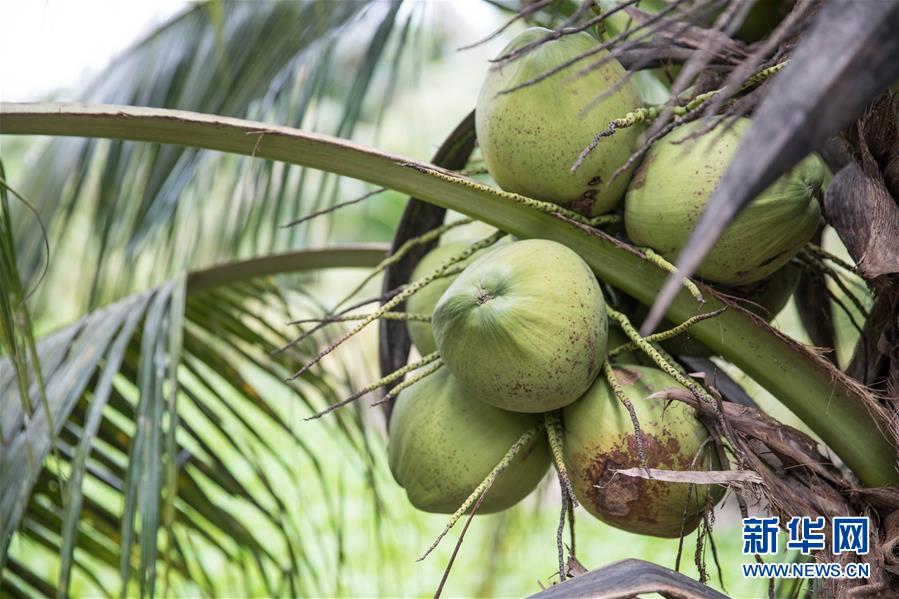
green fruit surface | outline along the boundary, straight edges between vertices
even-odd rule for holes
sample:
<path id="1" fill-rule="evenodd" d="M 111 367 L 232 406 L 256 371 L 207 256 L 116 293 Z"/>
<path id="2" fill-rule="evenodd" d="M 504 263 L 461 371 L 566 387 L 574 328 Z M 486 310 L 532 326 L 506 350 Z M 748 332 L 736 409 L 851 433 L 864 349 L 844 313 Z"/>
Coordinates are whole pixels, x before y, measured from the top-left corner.
<path id="1" fill-rule="evenodd" d="M 502 91 L 527 82 L 568 61 L 596 48 L 598 41 L 583 31 L 544 43 L 515 60 L 492 65 L 481 88 L 476 109 L 476 126 L 478 141 L 489 173 L 502 189 L 566 206 L 588 215 L 600 214 L 610 210 L 620 201 L 631 173 L 624 173 L 609 184 L 612 174 L 627 161 L 635 147 L 641 128 L 635 127 L 619 130 L 611 137 L 604 139 L 573 175 L 569 170 L 597 132 L 606 129 L 611 120 L 624 116 L 642 104 L 638 92 L 630 81 L 622 82 L 627 72 L 609 53 L 603 50 L 566 68 L 542 81 L 508 94 L 498 95 Z M 533 28 L 520 33 L 500 54 L 506 54 L 550 33 L 547 29 Z M 603 65 L 582 76 L 575 77 L 575 73 L 599 60 L 608 60 Z M 592 102 L 619 84 L 619 88 L 588 109 Z"/>
<path id="2" fill-rule="evenodd" d="M 433 313 L 432 324 L 437 345 L 442 359 L 456 377 L 480 399 L 503 409 L 524 412 L 543 412 L 562 407 L 576 400 L 593 382 L 605 358 L 608 326 L 603 295 L 593 273 L 578 255 L 564 245 L 552 241 L 532 239 L 512 243 L 496 249 L 468 266 L 444 293 Z"/>
<path id="3" fill-rule="evenodd" d="M 488 475 L 522 434 L 537 424 L 540 417 L 500 410 L 477 399 L 464 389 L 444 366 L 433 374 L 401 392 L 393 409 L 388 446 L 389 465 L 395 479 L 406 491 L 409 500 L 417 509 L 437 513 L 453 513 Z M 478 513 L 496 512 L 510 507 L 525 497 L 536 487 L 547 471 L 550 461 L 545 433 L 541 434 L 522 450 L 506 470 L 498 476 L 479 508 Z"/>
<path id="4" fill-rule="evenodd" d="M 676 129 L 654 144 L 632 180 L 625 202 L 625 224 L 628 235 L 636 244 L 653 248 L 674 263 L 702 214 L 706 204 L 727 168 L 750 121 L 744 118 L 735 122 L 733 127 L 725 132 L 720 126 L 697 138 L 687 139 L 707 125 L 707 121 L 695 121 Z M 782 267 L 812 238 L 820 223 L 820 210 L 817 200 L 828 177 L 826 167 L 816 155 L 811 155 L 754 199 L 725 230 L 696 271 L 702 279 L 727 285 L 745 285 L 764 279 Z"/>
<path id="5" fill-rule="evenodd" d="M 634 428 L 628 412 L 615 396 L 605 379 L 600 377 L 583 397 L 563 410 L 564 430 L 564 458 L 576 496 L 589 513 L 606 523 L 634 533 L 664 537 L 677 537 L 691 532 L 698 524 L 709 491 L 716 503 L 723 495 L 722 488 L 698 485 L 692 493 L 689 484 L 658 481 L 614 474 L 616 470 L 640 467 Z M 634 407 L 643 434 L 648 468 L 671 470 L 711 470 L 720 467 L 709 444 L 705 444 L 708 435 L 692 409 L 678 401 L 646 399 L 653 393 L 670 388 L 682 389 L 676 381 L 659 369 L 626 365 L 616 367 L 614 371 Z"/>
<path id="6" fill-rule="evenodd" d="M 406 302 L 406 310 L 411 313 L 431 315 L 440 297 L 459 274 L 439 278 L 412 295 Z M 412 273 L 409 281 L 415 281 L 425 276 L 449 259 L 465 250 L 470 244 L 466 242 L 452 242 L 434 248 L 419 261 Z M 407 326 L 411 340 L 422 356 L 427 355 L 437 350 L 433 336 L 431 324 L 427 322 L 408 321 Z M 465 260 L 460 262 L 458 266 L 465 266 L 490 249 L 484 249 Z"/>

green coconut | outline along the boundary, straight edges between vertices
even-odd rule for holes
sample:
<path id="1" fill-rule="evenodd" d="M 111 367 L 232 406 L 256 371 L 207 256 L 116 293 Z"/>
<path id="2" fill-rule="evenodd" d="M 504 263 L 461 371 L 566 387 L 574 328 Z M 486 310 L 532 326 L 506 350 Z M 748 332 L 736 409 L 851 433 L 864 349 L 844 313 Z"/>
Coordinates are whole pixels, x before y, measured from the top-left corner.
<path id="1" fill-rule="evenodd" d="M 611 525 L 634 533 L 664 537 L 677 537 L 695 530 L 705 506 L 707 493 L 711 493 L 716 503 L 723 495 L 723 488 L 698 484 L 691 492 L 690 484 L 658 481 L 616 474 L 617 470 L 641 467 L 636 436 L 628 411 L 614 395 L 606 380 L 601 376 L 581 399 L 564 409 L 564 458 L 576 497 L 591 515 Z M 647 399 L 649 395 L 670 388 L 682 389 L 675 380 L 660 370 L 642 366 L 618 365 L 614 372 L 634 407 L 643 435 L 647 467 L 668 470 L 717 470 L 720 466 L 711 444 L 707 443 L 708 433 L 691 408 L 678 401 Z"/>
<path id="2" fill-rule="evenodd" d="M 737 120 L 726 133 L 720 126 L 697 138 L 689 138 L 706 126 L 707 121 L 695 121 L 674 130 L 653 145 L 630 185 L 625 202 L 625 223 L 627 234 L 636 244 L 653 248 L 671 262 L 675 261 L 701 216 L 707 203 L 727 168 L 750 121 L 744 118 Z M 811 155 L 756 197 L 725 230 L 701 264 L 696 274 L 709 281 L 733 286 L 746 285 L 767 278 L 787 263 L 814 235 L 821 218 L 817 199 L 830 174 L 817 155 Z"/>
<path id="3" fill-rule="evenodd" d="M 434 336 L 442 359 L 459 380 L 479 398 L 500 408 L 523 412 L 543 412 L 562 407 L 577 399 L 593 382 L 605 358 L 608 326 L 603 295 L 593 273 L 582 259 L 566 246 L 552 241 L 533 239 L 511 243 L 496 249 L 469 265 L 448 288 L 436 306 L 432 318 Z"/>
<path id="4" fill-rule="evenodd" d="M 455 279 L 458 274 L 437 279 L 414 294 L 406 302 L 406 310 L 411 313 L 431 315 L 440 297 Z M 426 254 L 418 263 L 412 273 L 410 280 L 415 281 L 425 276 L 449 259 L 465 250 L 470 244 L 466 242 L 452 242 L 437 247 Z M 430 323 L 426 322 L 409 321 L 407 325 L 411 341 L 423 357 L 437 350 Z M 487 248 L 460 262 L 458 266 L 464 266 L 493 248 Z"/>
<path id="5" fill-rule="evenodd" d="M 445 367 L 399 393 L 392 415 L 388 447 L 389 465 L 395 479 L 405 490 L 410 501 L 416 508 L 433 513 L 453 513 L 488 475 L 523 433 L 535 426 L 539 420 L 538 416 L 504 411 L 491 406 L 464 389 Z M 504 472 L 498 476 L 478 509 L 478 513 L 496 512 L 512 506 L 530 493 L 545 475 L 550 463 L 546 435 L 538 435 L 517 456 Z"/>
<path id="6" fill-rule="evenodd" d="M 540 82 L 507 94 L 498 93 L 524 83 L 587 52 L 595 50 L 599 42 L 583 31 L 544 43 L 512 61 L 492 65 L 481 88 L 476 109 L 477 138 L 489 173 L 501 189 L 569 207 L 587 215 L 596 215 L 609 211 L 620 201 L 631 174 L 623 174 L 610 182 L 612 174 L 627 161 L 635 147 L 642 128 L 634 127 L 620 130 L 600 143 L 575 173 L 569 172 L 572 166 L 597 132 L 606 129 L 612 119 L 621 117 L 641 105 L 639 93 L 630 80 L 624 80 L 627 71 L 604 49 L 568 67 Z M 517 35 L 500 54 L 504 55 L 552 33 L 544 28 L 531 28 Z M 574 76 L 578 71 L 600 60 L 607 61 L 583 76 Z M 592 107 L 594 100 L 619 85 L 617 89 Z"/>

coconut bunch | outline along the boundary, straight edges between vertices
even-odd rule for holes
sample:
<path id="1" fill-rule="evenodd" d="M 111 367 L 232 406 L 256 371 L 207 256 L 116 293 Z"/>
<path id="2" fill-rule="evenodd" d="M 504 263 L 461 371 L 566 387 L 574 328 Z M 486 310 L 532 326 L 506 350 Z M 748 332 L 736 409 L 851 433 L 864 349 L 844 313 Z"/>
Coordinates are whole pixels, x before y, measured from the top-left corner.
<path id="1" fill-rule="evenodd" d="M 468 512 L 479 498 L 478 514 L 512 507 L 537 487 L 554 458 L 576 498 L 598 519 L 632 532 L 675 538 L 696 528 L 709 497 L 720 499 L 720 492 L 681 484 L 615 476 L 617 471 L 638 468 L 707 470 L 719 467 L 707 434 L 692 409 L 680 404 L 666 407 L 667 402 L 651 396 L 684 387 L 658 368 L 628 363 L 627 355 L 607 361 L 609 340 L 608 309 L 598 280 L 577 253 L 554 241 L 534 239 L 503 244 L 474 253 L 460 273 L 445 277 L 410 298 L 407 308 L 431 314 L 430 321 L 409 322 L 410 335 L 419 352 L 429 356 L 435 348 L 442 364 L 435 371 L 400 391 L 394 406 L 389 438 L 390 469 L 413 505 L 422 510 L 441 513 Z M 420 261 L 412 280 L 427 280 L 432 267 L 468 246 L 462 242 L 436 247 Z"/>
<path id="2" fill-rule="evenodd" d="M 616 475 L 617 471 L 639 468 L 707 470 L 721 467 L 708 433 L 691 408 L 681 404 L 669 406 L 655 394 L 686 387 L 646 358 L 639 366 L 627 358 L 643 352 L 624 352 L 609 361 L 609 314 L 620 314 L 606 306 L 602 283 L 575 252 L 553 241 L 532 238 L 483 249 L 463 259 L 455 259 L 468 245 L 457 242 L 439 246 L 421 258 L 412 274 L 412 285 L 429 280 L 447 260 L 463 270 L 429 283 L 409 298 L 406 309 L 425 318 L 408 323 L 409 336 L 422 357 L 439 355 L 440 367 L 400 391 L 393 410 L 389 444 L 391 470 L 413 505 L 427 511 L 465 513 L 475 508 L 482 513 L 510 507 L 534 489 L 553 460 L 563 482 L 563 492 L 583 503 L 590 514 L 614 526 L 642 534 L 676 538 L 695 529 L 705 508 L 721 499 L 720 489 Z M 631 178 L 628 171 L 615 178 L 637 146 L 640 127 L 633 127 L 614 138 L 614 148 L 588 156 L 575 174 L 569 169 L 592 138 L 594 126 L 637 108 L 641 100 L 614 58 L 584 77 L 574 77 L 563 68 L 552 77 L 508 94 L 502 92 L 530 82 L 547 70 L 597 46 L 596 40 L 584 32 L 538 45 L 514 61 L 492 67 L 482 87 L 476 113 L 476 127 L 483 157 L 492 178 L 504 189 L 591 219 L 618 210 Z M 501 53 L 509 56 L 539 41 L 548 31 L 537 28 L 520 33 Z M 595 122 L 585 126 L 581 115 L 590 105 Z M 610 93 L 598 103 L 592 102 L 597 88 Z"/>
<path id="3" fill-rule="evenodd" d="M 508 508 L 532 492 L 552 462 L 562 483 L 563 501 L 580 502 L 590 514 L 609 524 L 639 534 L 676 538 L 692 531 L 724 494 L 721 486 L 653 479 L 633 472 L 654 470 L 704 472 L 725 468 L 724 455 L 691 405 L 667 399 L 684 393 L 696 395 L 696 384 L 670 355 L 710 355 L 712 351 L 688 335 L 690 323 L 668 323 L 668 331 L 644 340 L 630 323 L 643 317 L 646 309 L 597 278 L 575 252 L 550 240 L 530 239 L 485 248 L 454 261 L 469 245 L 458 242 L 438 246 L 417 263 L 411 283 L 427 281 L 447 259 L 458 267 L 454 274 L 438 278 L 409 297 L 407 308 L 422 318 L 408 324 L 410 338 L 422 357 L 432 356 L 440 365 L 398 392 L 390 432 L 390 466 L 414 506 L 433 512 L 482 513 Z M 735 153 L 749 120 L 708 119 L 677 126 L 651 144 L 640 163 L 633 160 L 646 129 L 639 92 L 622 65 L 586 32 L 549 39 L 550 31 L 535 27 L 515 36 L 491 67 L 481 89 L 475 114 L 478 141 L 487 172 L 502 190 L 533 200 L 536 207 L 584 222 L 613 223 L 609 230 L 644 253 L 652 266 L 669 269 Z M 817 231 L 821 219 L 817 200 L 830 176 L 819 157 L 813 155 L 768 189 L 726 231 L 698 271 L 700 280 L 768 321 L 784 308 L 801 274 L 793 260 Z M 588 52 L 601 64 L 585 72 L 569 62 Z M 609 122 L 617 125 L 597 149 L 595 132 L 608 130 Z M 615 306 L 607 305 L 603 288 L 615 295 Z M 701 312 L 701 290 L 690 284 L 698 299 L 697 314 Z"/>
<path id="4" fill-rule="evenodd" d="M 756 412 L 752 418 L 722 403 L 717 390 L 686 372 L 687 356 L 710 356 L 714 352 L 689 334 L 692 326 L 721 312 L 703 313 L 704 292 L 770 322 L 790 299 L 802 274 L 817 257 L 808 244 L 823 224 L 818 202 L 831 177 L 821 158 L 812 154 L 762 192 L 726 229 L 700 266 L 697 278 L 683 283 L 696 300 L 696 315 L 680 322 L 668 322 L 662 331 L 642 338 L 633 325 L 645 318 L 647 298 L 630 298 L 596 275 L 574 250 L 549 239 L 514 239 L 501 230 L 481 241 L 437 243 L 443 234 L 470 221 L 441 224 L 444 213 L 411 201 L 403 221 L 421 234 L 398 234 L 395 251 L 376 271 L 386 270 L 381 308 L 343 338 L 381 318 L 382 378 L 346 401 L 384 386 L 391 387 L 383 399 L 389 419 L 389 465 L 412 505 L 424 511 L 453 514 L 435 545 L 461 516 L 506 510 L 534 492 L 552 464 L 559 478 L 564 511 L 560 531 L 578 503 L 602 522 L 639 534 L 678 538 L 703 525 L 728 486 L 747 480 L 730 477 L 728 455 L 743 469 L 768 473 L 754 452 L 762 445 L 791 460 L 796 443 L 785 449 L 772 446 L 779 439 L 800 440 L 807 453 L 801 464 L 827 462 L 799 433 Z M 751 120 L 718 115 L 696 120 L 702 106 L 728 94 L 746 97 L 783 65 L 774 65 L 747 77 L 740 88 L 693 94 L 670 105 L 646 105 L 633 76 L 600 40 L 584 31 L 531 28 L 516 36 L 490 65 L 477 101 L 474 123 L 485 173 L 500 189 L 491 191 L 534 210 L 553 214 L 627 245 L 644 259 L 643 268 L 669 271 L 732 160 Z M 406 332 L 419 357 L 406 363 L 408 346 L 395 342 Z M 655 121 L 669 109 L 674 117 L 664 127 Z M 775 505 L 785 497 L 782 485 L 768 502 Z M 466 167 L 465 161 L 440 165 L 453 171 Z M 820 495 L 838 503 L 832 488 Z M 765 482 L 780 485 L 774 473 Z"/>
<path id="5" fill-rule="evenodd" d="M 498 56 L 481 89 L 476 114 L 478 141 L 489 174 L 501 188 L 594 217 L 623 218 L 626 235 L 618 236 L 636 246 L 650 250 L 650 257 L 668 269 L 683 248 L 749 125 L 749 118 L 725 119 L 716 117 L 667 128 L 669 132 L 650 144 L 640 139 L 653 108 L 640 107 L 640 95 L 629 73 L 586 32 L 559 37 L 544 28 L 533 28 L 518 35 Z M 822 160 L 813 154 L 761 194 L 726 230 L 698 269 L 698 278 L 769 322 L 785 306 L 799 281 L 801 261 L 793 261 L 822 225 L 819 203 L 830 175 Z M 679 355 L 708 356 L 713 352 L 687 334 L 666 343 L 666 348 Z M 646 309 L 634 301 L 624 307 L 634 319 L 642 320 Z M 753 10 L 744 23 L 759 25 L 765 11 Z M 578 62 L 586 55 L 592 59 L 589 69 Z M 634 156 L 643 157 L 633 177 Z M 768 69 L 757 80 L 776 72 Z"/>

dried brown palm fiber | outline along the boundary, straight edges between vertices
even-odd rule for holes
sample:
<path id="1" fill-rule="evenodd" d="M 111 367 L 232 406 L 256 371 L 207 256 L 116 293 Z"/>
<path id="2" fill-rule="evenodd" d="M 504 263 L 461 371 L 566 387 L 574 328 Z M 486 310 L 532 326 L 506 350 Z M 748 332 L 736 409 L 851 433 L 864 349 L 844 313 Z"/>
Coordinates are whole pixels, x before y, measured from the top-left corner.
<path id="1" fill-rule="evenodd" d="M 883 177 L 885 185 L 894 199 L 899 198 L 899 181 L 894 170 L 899 154 L 899 122 L 897 122 L 897 99 L 891 91 L 887 91 L 876 100 L 855 123 L 846 136 L 849 148 L 866 173 L 873 174 L 877 171 Z"/>
<path id="2" fill-rule="evenodd" d="M 566 28 L 554 31 L 539 39 L 525 44 L 511 52 L 493 58 L 488 62 L 508 62 L 514 60 L 537 47 L 543 44 L 554 40 L 566 35 L 570 35 L 582 32 L 587 30 L 591 27 L 599 24 L 607 18 L 621 11 L 631 4 L 635 4 L 638 0 L 626 0 L 611 9 L 600 14 L 575 27 Z M 680 4 L 686 0 L 678 0 L 675 4 Z M 673 10 L 675 8 L 669 7 L 665 11 Z"/>
<path id="3" fill-rule="evenodd" d="M 881 393 L 888 412 L 893 415 L 893 429 L 899 429 L 899 323 L 896 316 L 899 312 L 899 202 L 899 129 L 896 122 L 896 99 L 888 91 L 871 105 L 845 135 L 846 145 L 854 159 L 835 176 L 829 196 L 825 196 L 825 209 L 829 219 L 874 292 L 875 298 L 847 371 L 851 375 Z"/>
<path id="4" fill-rule="evenodd" d="M 883 541 L 880 546 L 880 551 L 886 567 L 892 574 L 899 576 L 899 509 L 888 514 L 884 521 L 883 528 L 884 530 Z"/>
<path id="5" fill-rule="evenodd" d="M 639 31 L 645 27 L 650 29 L 634 40 L 624 40 L 615 45 L 613 39 L 606 43 L 611 46 L 611 54 L 593 62 L 581 69 L 576 75 L 582 75 L 601 66 L 619 53 L 638 50 L 646 44 L 658 44 L 662 42 L 691 49 L 690 54 L 685 57 L 688 61 L 710 44 L 710 40 L 714 39 L 726 47 L 728 43 L 722 36 L 721 32 L 699 28 L 686 21 L 662 17 L 674 6 L 670 4 L 666 9 L 656 14 L 651 14 L 636 8 L 627 8 L 626 13 L 640 25 L 632 30 Z M 733 48 L 725 48 L 722 52 L 711 57 L 704 72 L 714 72 L 718 70 L 733 68 L 745 54 L 735 41 L 728 39 Z M 648 55 L 644 55 L 642 60 L 628 66 L 629 71 L 628 76 L 614 86 L 592 99 L 583 111 L 585 113 L 602 101 L 633 76 L 633 71 L 648 68 L 653 59 Z M 701 3 L 685 11 L 681 16 L 688 19 L 697 14 L 701 14 L 704 7 L 715 7 L 715 0 L 711 2 Z"/>
<path id="6" fill-rule="evenodd" d="M 752 470 L 762 477 L 764 483 L 748 487 L 739 483 L 732 485 L 743 507 L 747 500 L 753 501 L 760 492 L 769 510 L 783 521 L 795 516 L 871 515 L 871 536 L 875 540 L 875 547 L 887 540 L 881 536 L 876 513 L 847 499 L 853 496 L 851 484 L 826 456 L 818 451 L 815 442 L 804 434 L 775 420 L 752 408 L 726 403 L 723 407 L 727 421 L 737 432 L 737 438 Z M 858 558 L 850 554 L 843 554 L 834 558 L 830 553 L 819 556 L 827 561 L 834 560 L 844 564 L 853 561 L 868 562 L 872 575 L 866 582 L 841 579 L 821 581 L 812 596 L 831 597 L 843 597 L 854 593 L 864 595 L 873 593 L 882 595 L 897 590 L 897 580 L 891 578 L 881 556 L 873 550 L 869 555 Z M 709 408 L 687 393 L 675 391 L 657 394 L 653 397 L 678 400 L 693 406 L 705 415 L 710 428 L 717 427 L 717 419 L 712 416 Z M 825 535 L 830 541 L 830 531 L 825 527 Z"/>
<path id="7" fill-rule="evenodd" d="M 857 162 L 852 162 L 835 175 L 825 194 L 824 209 L 828 223 L 834 227 L 864 277 L 870 280 L 885 274 L 899 273 L 899 207 L 887 189 L 879 171 L 865 168 Z"/>
<path id="8" fill-rule="evenodd" d="M 705 106 L 704 116 L 710 116 L 718 113 L 727 101 L 731 99 L 738 90 L 743 81 L 762 68 L 781 62 L 772 60 L 772 56 L 784 41 L 795 35 L 806 27 L 821 0 L 799 0 L 790 13 L 775 29 L 768 38 L 754 47 L 752 51 L 737 67 L 732 70 L 723 85 L 724 91 Z"/>
<path id="9" fill-rule="evenodd" d="M 751 3 L 730 2 L 727 7 L 716 19 L 711 29 L 721 33 L 727 31 L 728 35 L 716 35 L 708 40 L 684 66 L 671 88 L 672 100 L 678 97 L 693 83 L 696 76 L 700 74 L 713 60 L 717 54 L 734 42 L 730 37 L 729 33 L 741 23 L 742 19 L 751 7 Z M 670 120 L 673 103 L 669 105 L 660 117 L 649 129 L 648 136 L 654 135 Z"/>
<path id="10" fill-rule="evenodd" d="M 748 48 L 745 43 L 732 38 L 720 30 L 704 28 L 692 23 L 669 18 L 664 20 L 671 24 L 663 28 L 656 34 L 658 38 L 694 50 L 701 50 L 713 45 L 718 45 L 716 53 L 711 58 L 712 62 L 730 65 L 737 65 L 748 56 Z M 626 13 L 640 26 L 645 25 L 654 15 L 638 8 L 627 8 Z M 694 12 L 685 14 L 687 17 L 697 14 Z"/>
<path id="11" fill-rule="evenodd" d="M 899 278 L 895 275 L 885 275 L 874 281 L 875 291 L 875 298 L 864 326 L 863 334 L 858 341 L 851 360 L 847 368 L 847 374 L 864 383 L 881 394 L 886 405 L 886 412 L 891 414 L 893 429 L 899 432 L 899 324 L 896 319 L 899 314 Z"/>
<path id="12" fill-rule="evenodd" d="M 554 3 L 557 0 L 540 0 L 533 2 L 525 2 L 519 11 L 502 25 L 483 38 L 469 44 L 458 47 L 457 51 L 467 50 L 477 47 L 494 39 L 519 20 L 525 20 L 534 13 Z"/>

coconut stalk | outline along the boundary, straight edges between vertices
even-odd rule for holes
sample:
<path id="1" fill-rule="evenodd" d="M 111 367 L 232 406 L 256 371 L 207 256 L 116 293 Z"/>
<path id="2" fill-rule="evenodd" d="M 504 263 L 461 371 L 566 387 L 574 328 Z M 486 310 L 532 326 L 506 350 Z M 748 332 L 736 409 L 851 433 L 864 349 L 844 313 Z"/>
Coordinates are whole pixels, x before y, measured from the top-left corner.
<path id="1" fill-rule="evenodd" d="M 405 193 L 448 209 L 453 209 L 522 238 L 543 238 L 561 242 L 579 254 L 599 277 L 647 305 L 652 304 L 667 274 L 645 260 L 637 251 L 600 232 L 562 217 L 531 209 L 533 200 L 487 187 L 464 177 L 403 157 L 373 150 L 348 141 L 286 127 L 239 119 L 174 110 L 124 106 L 54 103 L 0 103 L 0 134 L 96 137 L 184 145 L 292 163 L 358 179 Z M 759 318 L 715 293 L 712 289 L 702 285 L 706 311 L 728 308 L 720 317 L 693 326 L 693 336 L 753 377 L 806 423 L 850 467 L 865 485 L 876 486 L 899 482 L 894 441 L 887 430 L 885 415 L 867 390 L 797 342 L 777 333 Z M 665 314 L 677 324 L 697 314 L 696 301 L 682 288 Z"/>

